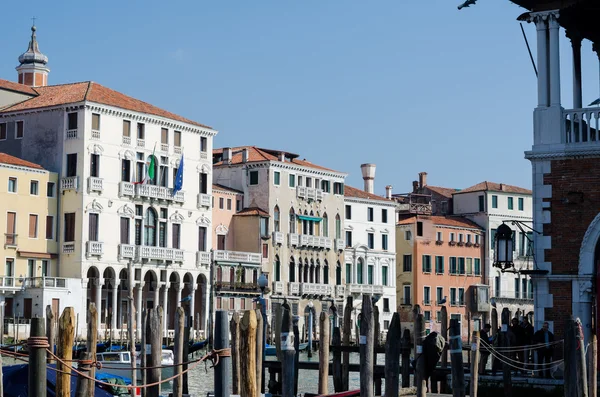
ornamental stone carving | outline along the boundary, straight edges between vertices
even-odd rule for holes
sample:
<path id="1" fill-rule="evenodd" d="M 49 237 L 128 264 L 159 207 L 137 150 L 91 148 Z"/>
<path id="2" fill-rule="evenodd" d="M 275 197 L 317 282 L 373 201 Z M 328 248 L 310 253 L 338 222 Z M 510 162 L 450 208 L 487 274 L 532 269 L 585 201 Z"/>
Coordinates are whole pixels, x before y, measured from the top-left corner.
<path id="1" fill-rule="evenodd" d="M 176 211 L 169 218 L 171 222 L 180 223 L 182 223 L 184 220 L 184 216 L 182 215 L 177 211 Z"/>
<path id="2" fill-rule="evenodd" d="M 135 157 L 135 153 L 131 150 L 121 150 L 119 153 L 119 159 L 133 160 Z"/>
<path id="3" fill-rule="evenodd" d="M 133 209 L 126 204 L 125 204 L 117 210 L 118 215 L 125 217 L 131 218 L 133 219 L 135 214 Z"/>
<path id="4" fill-rule="evenodd" d="M 219 225 L 218 225 L 216 229 L 216 233 L 220 235 L 224 235 L 228 234 L 228 229 L 225 225 L 221 224 Z"/>
<path id="5" fill-rule="evenodd" d="M 103 211 L 103 207 L 100 203 L 99 204 L 95 198 L 93 201 L 86 206 L 86 212 L 102 213 L 101 212 Z"/>
<path id="6" fill-rule="evenodd" d="M 209 226 L 211 222 L 210 219 L 203 215 L 196 220 L 196 224 L 199 226 Z"/>
<path id="7" fill-rule="evenodd" d="M 101 155 L 104 151 L 103 147 L 99 144 L 90 144 L 88 147 L 88 151 L 91 153 L 99 155 Z"/>

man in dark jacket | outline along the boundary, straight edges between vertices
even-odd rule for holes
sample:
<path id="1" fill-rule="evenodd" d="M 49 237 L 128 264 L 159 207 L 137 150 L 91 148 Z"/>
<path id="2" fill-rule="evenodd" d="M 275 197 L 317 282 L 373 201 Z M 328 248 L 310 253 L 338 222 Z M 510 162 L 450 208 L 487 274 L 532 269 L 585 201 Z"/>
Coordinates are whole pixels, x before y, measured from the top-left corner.
<path id="1" fill-rule="evenodd" d="M 481 357 L 479 369 L 479 374 L 482 375 L 484 374 L 488 361 L 490 353 L 489 349 L 485 346 L 491 344 L 490 338 L 489 334 L 491 330 L 491 325 L 486 323 L 480 331 L 479 336 L 481 341 L 480 345 L 480 349 Z"/>
<path id="2" fill-rule="evenodd" d="M 515 342 L 513 346 L 520 347 L 525 346 L 525 331 L 523 327 L 519 323 L 519 321 L 516 317 L 512 319 L 511 324 L 510 330 L 514 334 Z M 524 350 L 515 350 L 515 353 L 510 357 L 516 360 L 523 363 L 525 362 L 524 355 Z"/>
<path id="3" fill-rule="evenodd" d="M 553 347 L 554 337 L 553 333 L 549 331 L 549 326 L 548 322 L 544 322 L 541 330 L 538 330 L 534 335 L 534 344 L 538 344 L 543 345 L 537 349 L 537 364 L 546 364 L 543 366 L 538 366 L 538 369 L 546 368 L 541 372 L 543 377 L 550 378 L 551 374 L 548 365 L 552 360 L 553 352 Z"/>
<path id="4" fill-rule="evenodd" d="M 525 316 L 522 325 L 524 330 L 525 344 L 524 356 L 525 358 L 525 364 L 524 362 L 526 368 L 531 368 L 528 364 L 532 361 L 529 357 L 534 353 L 527 347 L 533 343 L 534 327 L 531 325 L 527 316 Z"/>

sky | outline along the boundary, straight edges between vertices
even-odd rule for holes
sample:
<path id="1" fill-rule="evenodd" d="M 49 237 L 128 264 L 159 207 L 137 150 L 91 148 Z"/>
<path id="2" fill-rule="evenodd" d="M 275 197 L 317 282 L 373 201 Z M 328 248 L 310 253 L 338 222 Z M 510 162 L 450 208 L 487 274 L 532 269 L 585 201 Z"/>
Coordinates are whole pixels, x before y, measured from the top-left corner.
<path id="1" fill-rule="evenodd" d="M 385 185 L 392 184 L 396 193 L 408 192 L 421 171 L 428 172 L 429 185 L 464 188 L 486 180 L 531 188 L 531 163 L 523 157 L 532 144 L 532 117 L 537 98 L 536 79 L 517 18 L 524 10 L 506 0 L 480 0 L 472 7 L 456 10 L 462 0 L 303 0 L 206 1 L 200 0 L 43 1 L 33 0 L 24 5 L 13 1 L 3 5 L 3 22 L 0 26 L 0 78 L 16 81 L 17 57 L 27 49 L 32 17 L 36 17 L 37 35 L 41 51 L 49 57 L 50 84 L 91 80 L 212 127 L 219 132 L 214 141 L 215 147 L 250 145 L 290 151 L 316 164 L 348 173 L 347 184 L 362 188 L 361 163 L 376 163 L 375 193 L 383 194 Z M 583 46 L 583 105 L 599 97 L 598 59 L 587 41 Z M 561 31 L 562 106 L 572 108 L 570 43 Z M 533 52 L 536 46 L 534 24 L 523 24 Z"/>

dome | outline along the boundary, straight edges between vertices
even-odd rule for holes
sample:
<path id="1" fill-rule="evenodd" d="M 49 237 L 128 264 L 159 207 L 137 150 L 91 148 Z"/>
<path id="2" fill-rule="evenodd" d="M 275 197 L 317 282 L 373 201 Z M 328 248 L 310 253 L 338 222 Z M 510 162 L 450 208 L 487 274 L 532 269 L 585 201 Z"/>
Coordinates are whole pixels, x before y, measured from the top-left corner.
<path id="1" fill-rule="evenodd" d="M 39 63 L 45 65 L 48 61 L 48 57 L 40 52 L 37 41 L 36 36 L 36 27 L 32 25 L 31 29 L 32 33 L 28 48 L 26 52 L 20 55 L 18 59 L 21 65 L 26 64 Z"/>

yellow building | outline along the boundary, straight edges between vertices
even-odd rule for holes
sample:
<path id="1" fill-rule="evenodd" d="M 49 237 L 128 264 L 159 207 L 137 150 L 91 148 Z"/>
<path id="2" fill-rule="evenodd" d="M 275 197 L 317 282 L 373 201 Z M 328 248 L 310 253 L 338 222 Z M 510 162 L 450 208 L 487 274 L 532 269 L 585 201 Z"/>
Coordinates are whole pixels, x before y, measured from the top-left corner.
<path id="1" fill-rule="evenodd" d="M 58 175 L 44 169 L 38 165 L 0 152 L 0 224 L 4 229 L 3 243 L 0 247 L 0 254 L 3 264 L 0 268 L 0 298 L 5 301 L 4 313 L 5 317 L 22 317 L 28 319 L 40 312 L 33 307 L 43 307 L 43 301 L 37 302 L 36 297 L 29 292 L 44 286 L 59 287 L 47 284 L 54 282 L 54 278 L 44 279 L 57 275 L 57 255 L 58 251 L 57 238 L 57 185 Z M 4 126 L 0 122 L 0 131 Z"/>

